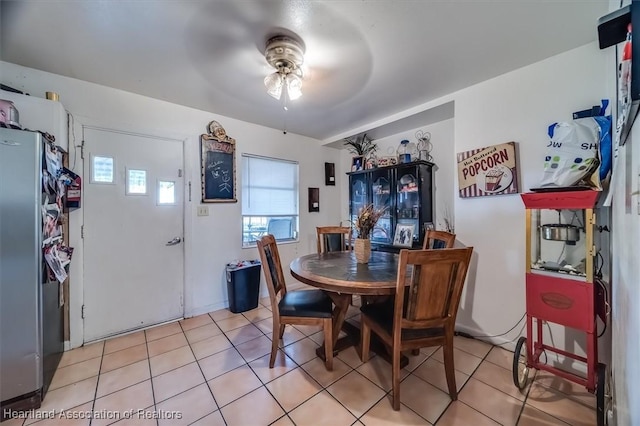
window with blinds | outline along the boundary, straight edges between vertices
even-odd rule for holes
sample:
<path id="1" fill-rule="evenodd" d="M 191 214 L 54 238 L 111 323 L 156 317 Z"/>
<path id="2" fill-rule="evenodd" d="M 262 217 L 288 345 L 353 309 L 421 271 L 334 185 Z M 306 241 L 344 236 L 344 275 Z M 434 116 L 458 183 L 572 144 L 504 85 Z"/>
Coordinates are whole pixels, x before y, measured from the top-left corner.
<path id="1" fill-rule="evenodd" d="M 298 236 L 298 199 L 299 195 L 298 178 L 298 163 L 292 161 L 242 154 L 242 206 L 243 226 L 242 231 L 243 247 L 255 245 L 256 240 L 267 234 L 271 234 L 279 241 L 296 241 Z"/>

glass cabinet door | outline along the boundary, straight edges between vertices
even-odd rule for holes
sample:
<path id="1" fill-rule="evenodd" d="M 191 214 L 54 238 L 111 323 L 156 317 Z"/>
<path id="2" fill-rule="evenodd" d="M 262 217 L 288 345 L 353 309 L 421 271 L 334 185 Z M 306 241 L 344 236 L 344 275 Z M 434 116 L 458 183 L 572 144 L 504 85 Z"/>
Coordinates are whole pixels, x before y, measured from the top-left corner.
<path id="1" fill-rule="evenodd" d="M 351 216 L 350 219 L 352 226 L 356 221 L 359 210 L 368 204 L 368 197 L 367 186 L 368 188 L 367 174 L 363 173 L 361 174 L 356 174 L 351 176 L 350 181 L 350 212 Z M 356 236 L 354 233 L 354 239 Z"/>
<path id="2" fill-rule="evenodd" d="M 421 230 L 420 223 L 420 213 L 421 203 L 419 179 L 418 179 L 417 167 L 397 168 L 396 191 L 396 205 L 397 225 L 413 226 L 413 242 L 416 243 L 420 240 L 420 234 Z"/>
<path id="3" fill-rule="evenodd" d="M 378 221 L 372 233 L 371 240 L 376 243 L 389 244 L 393 242 L 393 221 L 392 200 L 390 170 L 373 171 L 371 176 L 372 184 L 372 190 L 371 194 L 373 207 L 377 209 L 385 208 L 385 213 Z"/>

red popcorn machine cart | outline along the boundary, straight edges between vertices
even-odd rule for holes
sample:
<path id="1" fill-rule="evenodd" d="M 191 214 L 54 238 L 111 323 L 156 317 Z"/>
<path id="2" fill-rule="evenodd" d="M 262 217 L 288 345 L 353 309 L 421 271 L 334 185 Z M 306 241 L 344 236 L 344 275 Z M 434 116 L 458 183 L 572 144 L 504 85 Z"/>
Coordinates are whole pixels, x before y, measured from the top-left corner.
<path id="1" fill-rule="evenodd" d="M 531 369 L 543 370 L 586 387 L 589 392 L 596 394 L 598 425 L 604 425 L 605 410 L 604 405 L 605 396 L 606 366 L 598 361 L 597 338 L 597 315 L 606 322 L 608 305 L 606 298 L 606 289 L 598 279 L 594 280 L 596 253 L 594 238 L 595 218 L 594 207 L 600 191 L 586 190 L 582 191 L 540 192 L 521 194 L 526 210 L 526 337 L 520 337 L 516 346 L 513 362 L 513 381 L 520 390 L 526 386 Z M 557 348 L 543 342 L 543 326 L 545 322 L 554 323 L 586 333 L 586 355 L 582 356 Z M 541 363 L 541 355 L 548 351 L 586 364 L 586 378 L 547 363 L 546 355 Z"/>

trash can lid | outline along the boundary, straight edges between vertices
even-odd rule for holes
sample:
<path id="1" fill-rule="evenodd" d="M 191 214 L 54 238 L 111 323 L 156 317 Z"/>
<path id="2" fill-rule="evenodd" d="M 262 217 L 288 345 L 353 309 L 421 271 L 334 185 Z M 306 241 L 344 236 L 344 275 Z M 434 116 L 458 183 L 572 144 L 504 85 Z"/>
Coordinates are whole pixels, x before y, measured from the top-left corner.
<path id="1" fill-rule="evenodd" d="M 260 260 L 255 259 L 253 260 L 235 260 L 227 264 L 226 267 L 227 270 L 235 270 L 253 266 L 260 265 L 262 265 L 261 264 Z"/>

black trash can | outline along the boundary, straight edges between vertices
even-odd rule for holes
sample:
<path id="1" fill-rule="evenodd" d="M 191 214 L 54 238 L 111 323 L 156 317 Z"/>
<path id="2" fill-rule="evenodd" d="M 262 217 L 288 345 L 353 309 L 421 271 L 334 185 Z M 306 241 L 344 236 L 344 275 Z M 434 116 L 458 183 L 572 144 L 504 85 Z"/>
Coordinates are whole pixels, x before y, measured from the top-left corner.
<path id="1" fill-rule="evenodd" d="M 228 295 L 229 299 L 229 308 L 231 312 L 236 313 L 244 312 L 256 308 L 258 305 L 260 282 L 260 276 L 261 264 L 259 260 L 246 260 L 227 264 L 226 269 Z"/>

